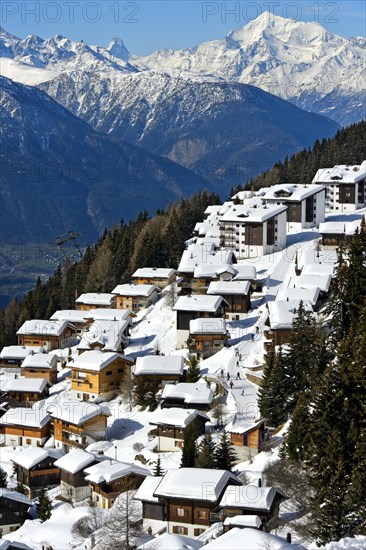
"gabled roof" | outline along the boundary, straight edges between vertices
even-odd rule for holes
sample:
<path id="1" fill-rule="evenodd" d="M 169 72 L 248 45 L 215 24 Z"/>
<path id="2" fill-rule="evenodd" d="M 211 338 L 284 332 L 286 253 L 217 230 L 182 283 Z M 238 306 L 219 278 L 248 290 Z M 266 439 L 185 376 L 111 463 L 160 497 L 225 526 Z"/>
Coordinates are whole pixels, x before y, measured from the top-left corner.
<path id="1" fill-rule="evenodd" d="M 219 506 L 225 508 L 237 508 L 264 511 L 269 511 L 277 494 L 284 497 L 283 493 L 278 489 L 274 487 L 259 487 L 253 484 L 247 484 L 249 485 L 233 486 L 228 486 L 225 491 L 219 503 Z"/>
<path id="2" fill-rule="evenodd" d="M 214 395 L 212 390 L 203 379 L 195 383 L 189 383 L 167 384 L 164 387 L 162 393 L 162 399 L 183 399 L 185 404 L 195 403 L 198 404 L 209 404 L 213 401 Z"/>
<path id="3" fill-rule="evenodd" d="M 244 280 L 252 281 L 256 280 L 256 267 L 251 265 L 233 264 L 236 273 L 233 279 L 234 280 L 239 280 L 237 281 Z"/>
<path id="4" fill-rule="evenodd" d="M 286 205 L 270 204 L 262 205 L 259 199 L 254 199 L 253 203 L 241 205 L 235 205 L 224 214 L 220 220 L 220 224 L 227 223 L 261 223 L 287 210 Z"/>
<path id="5" fill-rule="evenodd" d="M 138 547 L 138 550 L 199 550 L 204 548 L 204 543 L 199 540 L 183 535 L 173 534 L 167 533 L 163 533 L 162 535 L 154 537 L 154 539 Z"/>
<path id="6" fill-rule="evenodd" d="M 217 501 L 228 483 L 233 483 L 237 485 L 242 485 L 235 475 L 225 470 L 218 470 L 198 468 L 181 468 L 176 470 L 170 470 L 164 475 L 162 480 L 155 491 L 154 495 L 160 497 L 178 498 L 213 502 Z"/>
<path id="7" fill-rule="evenodd" d="M 85 293 L 76 299 L 76 304 L 97 305 L 107 305 L 105 306 L 111 305 L 114 299 L 114 295 L 110 293 Z"/>
<path id="8" fill-rule="evenodd" d="M 139 278 L 137 277 L 145 278 L 149 278 L 164 279 L 172 277 L 176 272 L 173 268 L 164 268 L 146 267 L 144 268 L 139 268 L 133 273 L 132 278 Z"/>
<path id="9" fill-rule="evenodd" d="M 205 242 L 198 245 L 190 245 L 188 249 L 183 252 L 180 263 L 178 267 L 178 273 L 193 273 L 196 267 L 200 265 L 222 266 L 224 264 L 231 264 L 232 262 L 233 255 L 232 251 L 225 250 L 213 251 L 214 245 L 212 242 L 208 243 Z"/>
<path id="10" fill-rule="evenodd" d="M 120 358 L 132 364 L 133 360 L 130 358 L 121 354 L 113 352 L 106 352 L 98 350 L 91 350 L 89 351 L 85 351 L 74 359 L 74 361 L 69 363 L 68 366 L 75 369 L 93 371 L 100 372 L 109 365 L 113 362 Z"/>
<path id="11" fill-rule="evenodd" d="M 269 317 L 270 325 L 271 329 L 288 329 L 292 327 L 292 323 L 297 313 L 301 300 L 291 300 L 287 301 L 274 300 L 276 301 L 268 302 L 267 304 L 269 311 Z M 312 305 L 309 301 L 303 300 L 303 305 L 305 309 L 309 311 L 313 311 Z"/>
<path id="12" fill-rule="evenodd" d="M 100 405 L 88 402 L 82 402 L 74 400 L 63 401 L 62 405 L 55 404 L 49 406 L 48 411 L 51 417 L 79 426 L 100 415 L 110 416 L 111 414 L 107 406 Z"/>
<path id="13" fill-rule="evenodd" d="M 3 392 L 8 392 L 31 393 L 42 393 L 50 384 L 46 379 L 40 378 L 16 378 L 14 379 L 9 379 L 3 384 L 2 389 Z"/>
<path id="14" fill-rule="evenodd" d="M 127 320 L 121 320 L 123 321 L 98 319 L 94 321 L 90 327 L 83 332 L 81 340 L 78 345 L 78 349 L 82 349 L 86 350 L 91 349 L 94 344 L 100 344 L 104 351 L 119 351 L 122 341 L 127 344 L 127 339 L 124 333 L 131 323 Z"/>
<path id="15" fill-rule="evenodd" d="M 224 526 L 230 526 L 251 527 L 257 529 L 262 525 L 262 520 L 256 515 L 239 515 L 231 517 L 227 517 L 224 522 Z"/>
<path id="16" fill-rule="evenodd" d="M 366 161 L 363 161 L 361 165 L 337 165 L 331 168 L 323 168 L 318 170 L 315 175 L 313 179 L 312 183 L 349 183 L 355 183 L 361 180 L 366 177 Z"/>
<path id="17" fill-rule="evenodd" d="M 252 422 L 244 420 L 242 421 L 233 421 L 228 424 L 225 428 L 225 430 L 229 433 L 245 434 L 255 429 L 266 422 L 266 419 L 262 419 L 256 422 Z"/>
<path id="18" fill-rule="evenodd" d="M 180 296 L 177 301 L 172 310 L 179 311 L 189 311 L 212 312 L 216 312 L 219 308 L 223 302 L 227 303 L 222 296 L 212 295 L 190 295 L 186 296 Z"/>
<path id="19" fill-rule="evenodd" d="M 318 287 L 312 288 L 283 288 L 278 291 L 276 297 L 276 301 L 290 301 L 299 300 L 310 302 L 314 306 L 317 302 L 319 295 L 320 291 Z"/>
<path id="20" fill-rule="evenodd" d="M 112 320 L 122 321 L 127 320 L 131 322 L 131 318 L 136 316 L 131 310 L 127 309 L 105 308 L 96 308 L 88 311 L 83 311 L 85 321 L 86 320 L 107 320 L 114 321 Z"/>
<path id="21" fill-rule="evenodd" d="M 263 197 L 264 201 L 270 200 L 288 202 L 286 201 L 295 202 L 299 202 L 306 199 L 310 196 L 322 191 L 326 189 L 324 185 L 308 185 L 288 183 L 274 185 L 270 188 Z"/>
<path id="22" fill-rule="evenodd" d="M 61 449 L 43 448 L 30 446 L 19 451 L 13 454 L 10 460 L 15 463 L 24 468 L 29 469 L 35 466 L 44 460 L 49 457 L 55 458 L 63 456 L 65 452 Z"/>
<path id="23" fill-rule="evenodd" d="M 190 334 L 194 335 L 207 334 L 213 334 L 224 335 L 227 333 L 225 320 L 221 318 L 210 318 L 204 317 L 190 320 L 189 325 L 189 330 Z"/>
<path id="24" fill-rule="evenodd" d="M 12 346 L 5 346 L 2 350 L 0 356 L 3 359 L 16 359 L 20 360 L 25 358 L 30 354 L 39 352 L 44 348 L 37 346 L 20 346 L 14 345 Z"/>
<path id="25" fill-rule="evenodd" d="M 110 483 L 117 479 L 123 478 L 131 474 L 146 476 L 151 476 L 150 472 L 146 469 L 134 464 L 121 462 L 114 460 L 104 460 L 104 461 L 84 469 L 84 473 L 86 473 L 85 480 L 98 484 L 105 482 Z"/>
<path id="26" fill-rule="evenodd" d="M 163 476 L 149 476 L 146 477 L 137 491 L 134 497 L 137 500 L 159 503 L 159 499 L 153 494 L 163 478 Z"/>
<path id="27" fill-rule="evenodd" d="M 155 292 L 161 293 L 161 290 L 154 285 L 150 285 L 148 284 L 144 285 L 128 284 L 122 284 L 116 286 L 112 292 L 113 294 L 121 296 L 142 297 L 147 297 L 151 296 Z"/>
<path id="28" fill-rule="evenodd" d="M 272 550 L 305 550 L 305 547 L 288 543 L 283 539 L 275 535 L 251 528 L 241 528 L 235 527 L 224 534 L 218 537 L 204 546 L 204 550 L 262 550 L 265 548 L 269 548 Z"/>
<path id="29" fill-rule="evenodd" d="M 31 506 L 32 505 L 32 501 L 25 495 L 16 491 L 8 490 L 10 489 L 0 488 L 0 498 L 6 498 L 17 501 L 17 502 L 21 502 L 29 506 Z"/>
<path id="30" fill-rule="evenodd" d="M 212 281 L 208 287 L 207 294 L 213 294 L 225 296 L 226 295 L 247 295 L 250 289 L 250 281 Z"/>
<path id="31" fill-rule="evenodd" d="M 64 331 L 70 324 L 68 321 L 62 320 L 58 321 L 52 320 L 42 320 L 37 319 L 33 320 L 28 320 L 24 322 L 17 332 L 18 335 L 32 335 L 34 334 L 40 336 L 60 336 Z"/>
<path id="32" fill-rule="evenodd" d="M 210 264 L 200 263 L 194 269 L 194 278 L 210 278 L 217 277 L 225 273 L 233 275 L 236 273 L 232 265 L 227 263 Z"/>
<path id="33" fill-rule="evenodd" d="M 54 465 L 59 468 L 72 474 L 74 474 L 81 470 L 82 470 L 96 460 L 94 455 L 84 450 L 79 449 L 75 449 L 70 451 L 62 457 L 55 462 Z"/>
<path id="34" fill-rule="evenodd" d="M 86 312 L 82 310 L 74 310 L 70 309 L 72 310 L 58 310 L 49 318 L 52 320 L 57 320 L 59 321 L 64 320 L 73 323 L 86 323 L 85 318 L 84 320 L 85 314 Z"/>
<path id="35" fill-rule="evenodd" d="M 208 421 L 209 419 L 206 414 L 201 412 L 193 409 L 169 408 L 167 409 L 163 409 L 154 414 L 153 418 L 149 423 L 152 425 L 165 425 L 172 426 L 183 429 L 187 427 L 197 416 L 202 418 Z"/>
<path id="36" fill-rule="evenodd" d="M 151 375 L 155 374 L 176 375 L 182 375 L 184 367 L 184 360 L 182 356 L 178 355 L 171 355 L 167 356 L 159 355 L 148 355 L 136 358 L 136 364 L 133 370 L 134 375 Z"/>
<path id="37" fill-rule="evenodd" d="M 57 363 L 58 358 L 56 354 L 52 353 L 36 353 L 34 354 L 29 354 L 24 360 L 21 366 L 23 370 L 23 368 L 35 368 L 50 369 L 54 367 Z"/>
<path id="38" fill-rule="evenodd" d="M 0 424 L 11 426 L 11 425 L 18 426 L 25 426 L 29 428 L 41 428 L 46 425 L 50 421 L 50 417 L 44 407 L 37 409 L 20 407 L 9 409 L 0 419 Z"/>
<path id="39" fill-rule="evenodd" d="M 321 274 L 317 275 L 313 274 L 302 274 L 295 277 L 291 277 L 289 284 L 289 287 L 298 288 L 312 288 L 316 287 L 320 289 L 320 291 L 327 292 L 329 291 L 332 276 L 328 274 Z"/>

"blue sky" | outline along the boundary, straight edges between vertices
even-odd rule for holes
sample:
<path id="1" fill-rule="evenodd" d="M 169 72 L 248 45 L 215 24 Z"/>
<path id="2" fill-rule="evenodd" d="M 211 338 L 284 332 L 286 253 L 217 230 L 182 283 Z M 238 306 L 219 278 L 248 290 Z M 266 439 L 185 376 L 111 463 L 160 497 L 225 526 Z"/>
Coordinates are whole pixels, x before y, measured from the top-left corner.
<path id="1" fill-rule="evenodd" d="M 112 36 L 120 36 L 130 51 L 140 55 L 148 54 L 160 48 L 179 49 L 185 47 L 191 47 L 201 42 L 223 37 L 231 30 L 241 27 L 263 12 L 269 10 L 279 15 L 307 21 L 317 21 L 332 32 L 345 36 L 365 36 L 365 3 L 361 0 L 345 0 L 334 2 L 328 0 L 266 1 L 255 1 L 147 0 L 100 0 L 96 1 L 82 0 L 41 0 L 35 1 L 3 0 L 1 7 L 1 25 L 9 32 L 21 37 L 31 34 L 37 34 L 45 39 L 59 33 L 73 40 L 83 40 L 88 43 L 106 46 Z"/>

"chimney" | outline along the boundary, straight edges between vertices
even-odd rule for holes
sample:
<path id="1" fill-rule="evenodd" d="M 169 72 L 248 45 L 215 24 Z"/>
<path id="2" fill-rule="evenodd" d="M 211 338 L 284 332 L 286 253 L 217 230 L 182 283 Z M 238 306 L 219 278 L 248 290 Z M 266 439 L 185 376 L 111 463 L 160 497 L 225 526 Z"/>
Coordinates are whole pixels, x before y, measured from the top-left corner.
<path id="1" fill-rule="evenodd" d="M 291 544 L 292 540 L 292 538 L 291 533 L 287 533 L 286 538 L 286 542 L 290 544 Z"/>
<path id="2" fill-rule="evenodd" d="M 262 486 L 262 479 L 260 478 L 258 478 L 258 487 L 261 488 Z"/>

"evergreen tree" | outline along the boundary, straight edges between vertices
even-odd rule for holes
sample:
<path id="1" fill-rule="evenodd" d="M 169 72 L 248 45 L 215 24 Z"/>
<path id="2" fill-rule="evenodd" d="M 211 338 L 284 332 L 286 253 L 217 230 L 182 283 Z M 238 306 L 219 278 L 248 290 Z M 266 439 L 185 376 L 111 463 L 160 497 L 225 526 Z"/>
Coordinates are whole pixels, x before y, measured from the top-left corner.
<path id="1" fill-rule="evenodd" d="M 197 432 L 192 426 L 191 424 L 187 426 L 184 432 L 183 446 L 181 464 L 181 468 L 194 468 L 195 464 L 197 452 L 196 445 Z"/>
<path id="2" fill-rule="evenodd" d="M 165 472 L 164 471 L 161 466 L 161 459 L 159 455 L 158 458 L 154 467 L 153 471 L 153 475 L 156 476 L 163 476 Z"/>
<path id="3" fill-rule="evenodd" d="M 272 352 L 269 355 L 268 362 L 265 367 L 261 385 L 259 391 L 259 407 L 262 417 L 267 419 L 271 425 L 277 426 L 286 421 L 288 416 L 286 403 L 288 395 L 288 390 L 286 384 L 286 358 L 281 347 L 278 353 Z"/>
<path id="4" fill-rule="evenodd" d="M 227 432 L 223 431 L 221 435 L 220 439 L 217 445 L 215 453 L 215 463 L 216 469 L 221 469 L 230 471 L 236 463 L 237 457 L 235 452 L 231 446 L 230 438 Z"/>
<path id="5" fill-rule="evenodd" d="M 19 481 L 18 480 L 16 487 L 16 491 L 22 494 L 26 495 L 27 493 L 27 492 L 23 483 Z"/>
<path id="6" fill-rule="evenodd" d="M 302 462 L 307 456 L 311 426 L 309 419 L 309 407 L 303 394 L 301 394 L 299 398 L 294 411 L 286 438 L 285 445 L 285 451 L 287 456 L 291 461 Z"/>
<path id="7" fill-rule="evenodd" d="M 7 475 L 4 469 L 0 467 L 0 488 L 6 488 L 7 486 Z"/>
<path id="8" fill-rule="evenodd" d="M 199 468 L 216 469 L 215 456 L 215 446 L 212 437 L 209 433 L 204 435 L 202 440 L 198 448 L 197 459 L 196 457 L 195 466 Z"/>
<path id="9" fill-rule="evenodd" d="M 186 382 L 189 382 L 194 383 L 198 381 L 200 377 L 200 369 L 198 365 L 198 361 L 193 356 L 190 360 L 190 364 L 188 368 L 186 379 Z"/>
<path id="10" fill-rule="evenodd" d="M 38 496 L 36 507 L 38 518 L 43 522 L 49 519 L 50 519 L 52 512 L 52 503 L 47 494 L 45 488 L 41 488 L 41 489 Z"/>

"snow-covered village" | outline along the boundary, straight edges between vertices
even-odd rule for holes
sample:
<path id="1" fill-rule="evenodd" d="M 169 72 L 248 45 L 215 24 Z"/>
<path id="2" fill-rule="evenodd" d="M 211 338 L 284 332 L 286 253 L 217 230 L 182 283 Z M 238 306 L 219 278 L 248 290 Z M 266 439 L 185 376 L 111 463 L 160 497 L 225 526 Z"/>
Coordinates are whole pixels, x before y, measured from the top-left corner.
<path id="1" fill-rule="evenodd" d="M 0 529 L 3 540 L 1 548 L 14 549 L 118 548 L 159 549 L 281 549 L 317 547 L 308 525 L 313 490 L 295 461 L 313 444 L 304 434 L 309 412 L 304 416 L 302 407 L 318 407 L 303 400 L 316 375 L 325 379 L 324 344 L 330 334 L 340 292 L 343 263 L 364 281 L 365 273 L 356 273 L 358 254 L 366 254 L 365 192 L 366 160 L 359 165 L 341 165 L 317 170 L 311 184 L 285 183 L 254 191 L 239 191 L 223 204 L 210 204 L 186 244 L 177 269 L 146 266 L 136 269 L 129 282 L 110 288 L 110 292 L 88 292 L 75 296 L 74 309 L 53 311 L 48 319 L 26 319 L 16 332 L 18 344 L 3 347 L 0 355 L 1 367 Z M 322 548 L 365 548 L 366 536 L 357 535 Z M 363 338 L 359 353 L 364 353 L 365 309 L 361 334 L 353 333 L 352 339 Z"/>

